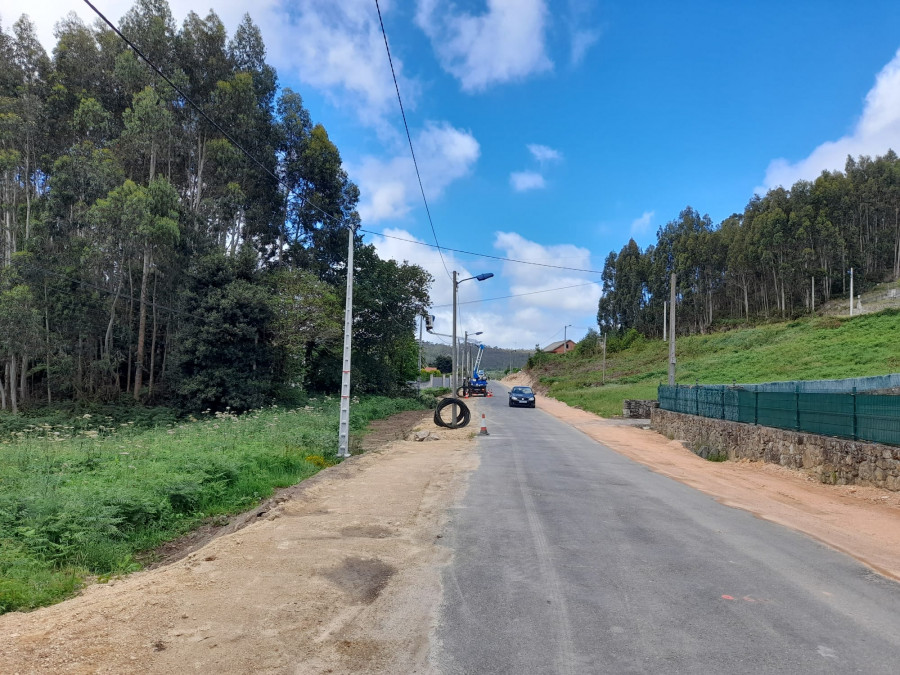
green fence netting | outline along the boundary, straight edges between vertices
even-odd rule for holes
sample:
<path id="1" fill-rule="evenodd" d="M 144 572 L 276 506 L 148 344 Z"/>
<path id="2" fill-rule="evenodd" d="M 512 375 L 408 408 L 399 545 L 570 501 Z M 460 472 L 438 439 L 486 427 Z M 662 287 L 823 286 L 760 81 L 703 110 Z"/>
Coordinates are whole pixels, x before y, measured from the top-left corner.
<path id="1" fill-rule="evenodd" d="M 676 412 L 832 436 L 900 445 L 900 396 L 858 393 L 854 391 L 838 393 L 805 390 L 797 384 L 792 392 L 780 385 L 775 391 L 748 388 L 743 385 L 658 386 L 659 408 Z"/>

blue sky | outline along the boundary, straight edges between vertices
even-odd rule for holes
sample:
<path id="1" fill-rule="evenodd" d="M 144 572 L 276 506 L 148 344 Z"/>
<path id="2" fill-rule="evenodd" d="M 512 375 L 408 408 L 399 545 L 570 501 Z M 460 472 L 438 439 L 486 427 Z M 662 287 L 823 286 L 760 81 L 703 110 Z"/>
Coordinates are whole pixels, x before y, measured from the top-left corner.
<path id="1" fill-rule="evenodd" d="M 655 231 L 688 204 L 718 222 L 743 208 L 754 192 L 842 167 L 847 154 L 881 154 L 891 147 L 900 152 L 900 3 L 879 0 L 796 2 L 590 2 L 586 0 L 382 0 L 381 8 L 439 243 L 447 247 L 598 271 L 609 251 L 620 249 L 632 235 L 642 247 L 654 241 Z M 315 121 L 323 123 L 341 151 L 346 168 L 361 189 L 364 229 L 434 244 L 414 175 L 373 0 L 258 0 L 249 11 L 261 29 L 281 83 L 301 93 Z M 466 276 L 492 270 L 495 279 L 461 284 L 461 330 L 481 331 L 487 344 L 528 348 L 568 336 L 578 338 L 594 323 L 600 291 L 599 275 L 445 253 L 446 265 Z M 436 278 L 432 291 L 438 331 L 450 333 L 450 284 L 437 252 L 424 246 L 367 234 L 383 255 L 424 265 Z M 89 8 L 75 0 L 58 0 L 31 12 L 48 46 L 52 44 L 52 23 L 71 9 L 90 21 Z M 231 32 L 248 4 L 234 0 L 220 0 L 214 7 Z M 179 24 L 190 9 L 205 15 L 210 5 L 196 0 L 170 0 Z M 123 0 L 98 0 L 97 6 L 117 21 L 131 3 Z M 578 285 L 555 293 L 534 291 Z M 487 299 L 521 293 L 531 294 L 502 300 Z"/>

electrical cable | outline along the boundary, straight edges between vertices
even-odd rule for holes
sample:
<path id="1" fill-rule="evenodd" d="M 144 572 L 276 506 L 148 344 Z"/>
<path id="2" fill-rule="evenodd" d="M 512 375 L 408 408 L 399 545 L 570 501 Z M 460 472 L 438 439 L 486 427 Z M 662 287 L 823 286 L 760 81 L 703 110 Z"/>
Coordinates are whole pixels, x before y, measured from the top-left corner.
<path id="1" fill-rule="evenodd" d="M 393 64 L 380 8 L 379 1 L 375 0 L 376 7 L 387 54 L 394 83 L 400 109 L 411 153 L 414 166 L 428 219 L 435 241 L 435 245 L 439 253 L 442 264 L 448 277 L 452 276 L 445 262 L 441 248 L 438 242 L 435 228 L 425 194 L 423 185 L 417 162 L 405 113 L 403 106 L 395 71 Z"/>
<path id="2" fill-rule="evenodd" d="M 498 300 L 520 297 L 556 291 L 595 285 L 595 282 L 588 282 L 586 283 L 573 285 L 523 293 L 504 296 L 500 296 L 468 301 L 458 302 L 457 305 L 473 304 Z M 447 304 L 433 305 L 432 308 L 440 308 L 453 306 L 448 302 Z"/>
<path id="3" fill-rule="evenodd" d="M 445 272 L 450 276 L 443 254 L 444 250 L 463 254 L 509 262 L 532 265 L 564 270 L 598 274 L 603 273 L 597 270 L 585 269 L 521 260 L 445 247 L 439 244 L 422 183 L 400 94 L 392 62 L 379 6 L 376 0 L 376 5 L 400 106 L 414 164 L 432 232 L 435 239 L 434 244 L 397 237 L 357 227 L 357 231 L 438 249 Z M 237 149 L 253 163 L 285 189 L 289 195 L 294 194 L 290 187 L 282 179 L 239 143 L 233 136 L 214 120 L 157 66 L 102 13 L 90 0 L 83 0 L 110 29 L 187 103 L 218 131 Z M 340 225 L 342 221 L 316 205 L 301 195 L 294 196 L 326 218 Z"/>
<path id="4" fill-rule="evenodd" d="M 209 123 L 224 136 L 227 140 L 250 160 L 276 181 L 280 185 L 288 191 L 288 197 L 292 192 L 291 188 L 278 176 L 247 150 L 220 125 L 214 120 L 152 62 L 89 0 L 83 0 L 98 16 L 114 32 L 160 77 Z M 301 195 L 296 195 L 302 202 L 338 224 L 343 225 L 341 221 L 314 204 L 309 200 Z"/>
<path id="5" fill-rule="evenodd" d="M 438 247 L 447 251 L 508 262 L 531 265 L 562 270 L 595 274 L 602 274 L 602 271 L 598 270 L 570 267 L 510 258 L 506 257 L 480 253 L 446 247 Z M 359 227 L 358 231 L 386 238 L 429 247 L 435 248 L 437 245 L 428 243 L 381 233 Z"/>

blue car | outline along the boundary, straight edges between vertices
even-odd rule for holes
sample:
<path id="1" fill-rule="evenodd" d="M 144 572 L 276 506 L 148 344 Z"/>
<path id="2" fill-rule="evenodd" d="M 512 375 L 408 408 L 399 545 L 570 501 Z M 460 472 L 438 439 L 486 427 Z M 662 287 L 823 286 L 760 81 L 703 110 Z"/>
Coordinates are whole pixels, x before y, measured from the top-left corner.
<path id="1" fill-rule="evenodd" d="M 516 386 L 511 389 L 509 395 L 509 407 L 521 406 L 535 408 L 535 396 L 531 387 L 525 386 Z"/>

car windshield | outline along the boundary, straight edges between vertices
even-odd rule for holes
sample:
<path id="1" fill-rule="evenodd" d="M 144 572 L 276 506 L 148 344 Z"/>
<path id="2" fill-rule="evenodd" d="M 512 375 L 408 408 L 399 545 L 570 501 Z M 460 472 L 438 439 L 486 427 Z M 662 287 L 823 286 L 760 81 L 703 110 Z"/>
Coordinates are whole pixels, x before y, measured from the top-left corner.
<path id="1" fill-rule="evenodd" d="M 525 394 L 525 395 L 533 393 L 531 387 L 525 387 L 520 386 L 512 388 L 511 394 Z"/>

